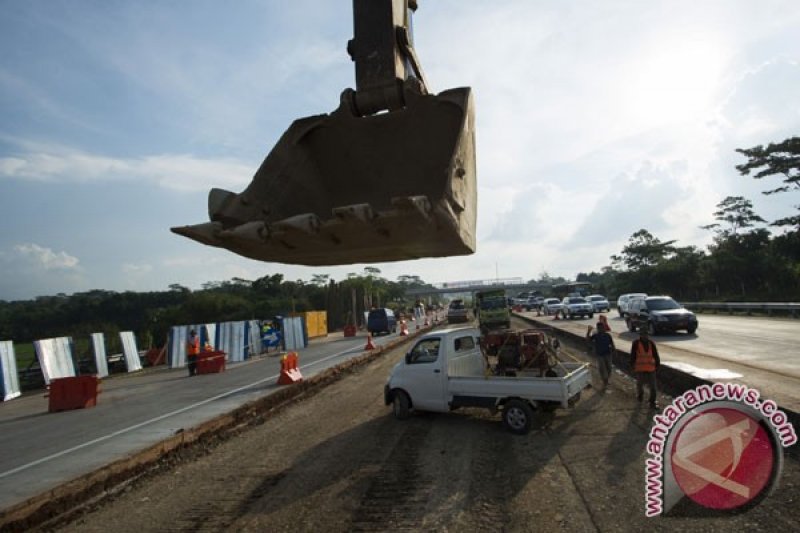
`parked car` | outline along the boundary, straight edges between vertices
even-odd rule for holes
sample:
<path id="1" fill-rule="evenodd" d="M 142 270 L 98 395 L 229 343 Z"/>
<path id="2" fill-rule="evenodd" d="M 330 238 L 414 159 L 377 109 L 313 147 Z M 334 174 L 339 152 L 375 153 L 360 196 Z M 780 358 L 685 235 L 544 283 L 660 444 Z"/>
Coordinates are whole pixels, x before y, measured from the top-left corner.
<path id="1" fill-rule="evenodd" d="M 555 298 L 546 298 L 542 304 L 542 312 L 546 315 L 551 315 L 563 311 L 564 307 L 559 299 Z"/>
<path id="2" fill-rule="evenodd" d="M 396 332 L 397 324 L 397 320 L 393 310 L 386 308 L 378 308 L 370 310 L 367 319 L 367 328 L 369 333 L 375 335 L 379 334 L 383 332 L 390 333 Z"/>
<path id="3" fill-rule="evenodd" d="M 620 296 L 617 301 L 617 307 L 619 316 L 624 318 L 628 312 L 628 308 L 631 300 L 635 299 L 639 299 L 646 298 L 648 295 L 645 293 L 628 293 Z"/>
<path id="4" fill-rule="evenodd" d="M 635 299 L 630 304 L 626 323 L 630 331 L 635 331 L 645 327 L 652 336 L 664 332 L 675 332 L 679 330 L 685 330 L 690 334 L 694 334 L 699 324 L 696 315 L 683 307 L 669 296 L 652 296 L 641 299 Z"/>
<path id="5" fill-rule="evenodd" d="M 584 297 L 570 297 L 568 296 L 562 300 L 563 310 L 564 316 L 571 319 L 577 316 L 592 318 L 594 313 L 594 308 Z"/>
<path id="6" fill-rule="evenodd" d="M 610 304 L 606 297 L 598 294 L 587 296 L 586 299 L 593 307 L 595 312 L 599 313 L 604 311 L 606 312 L 610 312 Z"/>
<path id="7" fill-rule="evenodd" d="M 449 303 L 447 314 L 447 319 L 448 323 L 460 323 L 467 322 L 469 318 L 468 315 L 468 311 L 462 299 L 455 299 Z"/>

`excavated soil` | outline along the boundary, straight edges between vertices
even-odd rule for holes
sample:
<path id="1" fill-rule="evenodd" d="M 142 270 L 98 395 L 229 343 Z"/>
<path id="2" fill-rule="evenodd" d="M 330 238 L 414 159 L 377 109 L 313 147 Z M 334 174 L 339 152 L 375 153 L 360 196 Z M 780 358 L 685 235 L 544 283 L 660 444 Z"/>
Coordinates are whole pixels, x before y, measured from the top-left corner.
<path id="1" fill-rule="evenodd" d="M 222 442 L 209 442 L 131 484 L 115 496 L 85 510 L 71 524 L 61 525 L 59 530 L 80 532 L 215 531 L 636 531 L 715 530 L 792 531 L 800 522 L 798 495 L 800 470 L 795 459 L 787 459 L 779 488 L 759 506 L 738 515 L 720 517 L 690 510 L 673 516 L 647 519 L 644 514 L 644 473 L 645 447 L 652 414 L 635 403 L 632 383 L 622 375 L 614 375 L 611 394 L 599 394 L 588 388 L 576 408 L 539 420 L 536 429 L 522 437 L 505 432 L 498 417 L 476 408 L 445 414 L 417 414 L 405 421 L 395 420 L 383 401 L 383 384 L 402 351 L 397 350 L 267 418 L 264 422 Z"/>

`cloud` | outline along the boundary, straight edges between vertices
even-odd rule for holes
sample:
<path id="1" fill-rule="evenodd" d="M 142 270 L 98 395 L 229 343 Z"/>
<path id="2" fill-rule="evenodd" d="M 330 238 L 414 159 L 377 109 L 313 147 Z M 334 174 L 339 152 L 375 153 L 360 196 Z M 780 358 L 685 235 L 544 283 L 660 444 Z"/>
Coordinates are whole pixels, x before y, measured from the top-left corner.
<path id="1" fill-rule="evenodd" d="M 31 298 L 32 296 L 49 295 L 60 293 L 69 293 L 88 289 L 89 285 L 79 259 L 64 251 L 58 251 L 32 243 L 16 244 L 5 250 L 0 250 L 0 270 L 3 274 L 0 278 L 0 299 L 10 300 Z"/>
<path id="2" fill-rule="evenodd" d="M 51 249 L 31 243 L 14 246 L 13 250 L 21 256 L 36 265 L 48 270 L 60 269 L 67 270 L 80 269 L 79 260 L 65 252 L 55 252 Z"/>
<path id="3" fill-rule="evenodd" d="M 0 159 L 0 178 L 59 183 L 82 183 L 96 181 L 148 181 L 164 188 L 185 191 L 205 191 L 212 187 L 230 188 L 234 190 L 245 188 L 255 171 L 251 164 L 225 158 L 203 158 L 188 154 L 166 154 L 129 158 L 117 158 L 89 153 L 73 148 L 57 146 L 40 146 L 33 143 L 20 143 L 31 149 Z"/>
<path id="4" fill-rule="evenodd" d="M 153 269 L 152 265 L 148 264 L 138 264 L 124 263 L 121 268 L 123 273 L 127 275 L 138 276 L 145 275 L 151 273 Z"/>

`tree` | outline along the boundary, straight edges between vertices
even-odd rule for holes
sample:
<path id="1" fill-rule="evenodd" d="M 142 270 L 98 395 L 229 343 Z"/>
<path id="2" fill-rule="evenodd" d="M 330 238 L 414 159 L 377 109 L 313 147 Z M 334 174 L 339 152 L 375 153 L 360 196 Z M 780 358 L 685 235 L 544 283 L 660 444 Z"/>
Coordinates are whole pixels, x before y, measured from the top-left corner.
<path id="1" fill-rule="evenodd" d="M 738 231 L 742 229 L 753 227 L 755 223 L 765 223 L 766 221 L 754 212 L 751 201 L 741 196 L 729 196 L 716 205 L 718 210 L 714 213 L 715 219 L 719 222 L 700 227 L 703 229 L 713 229 L 718 235 L 721 238 L 738 235 Z M 721 225 L 720 222 L 727 223 L 729 227 L 728 229 L 720 229 Z"/>
<path id="2" fill-rule="evenodd" d="M 623 249 L 621 255 L 615 255 L 611 257 L 612 261 L 622 265 L 631 270 L 638 270 L 642 268 L 655 266 L 675 250 L 672 245 L 677 241 L 674 240 L 662 242 L 645 229 L 641 229 L 633 234 L 629 239 L 628 243 Z"/>
<path id="3" fill-rule="evenodd" d="M 330 275 L 326 274 L 313 274 L 312 277 L 311 283 L 318 286 L 325 286 L 329 283 Z"/>
<path id="4" fill-rule="evenodd" d="M 800 190 L 800 137 L 793 137 L 778 143 L 771 143 L 766 147 L 760 145 L 747 149 L 735 149 L 748 158 L 748 162 L 735 166 L 742 176 L 750 175 L 751 171 L 756 171 L 752 178 L 759 179 L 775 175 L 784 175 L 783 186 L 762 192 L 766 195 L 785 192 L 793 189 Z M 770 223 L 774 226 L 800 226 L 800 214 L 783 218 Z M 800 211 L 800 204 L 794 207 Z"/>

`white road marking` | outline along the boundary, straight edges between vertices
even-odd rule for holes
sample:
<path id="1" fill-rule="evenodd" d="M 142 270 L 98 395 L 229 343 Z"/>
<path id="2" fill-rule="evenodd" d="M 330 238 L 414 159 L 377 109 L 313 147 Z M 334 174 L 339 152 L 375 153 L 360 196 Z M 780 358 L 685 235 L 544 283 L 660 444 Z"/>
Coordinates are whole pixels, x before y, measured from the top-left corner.
<path id="1" fill-rule="evenodd" d="M 4 472 L 0 473 L 0 479 L 4 478 L 33 467 L 87 447 L 113 438 L 176 415 L 207 404 L 269 381 L 278 379 L 279 375 L 274 375 L 256 381 L 184 407 L 111 433 L 47 456 Z M 300 367 L 301 369 L 308 368 L 353 351 L 364 351 L 359 348 L 351 348 Z"/>

